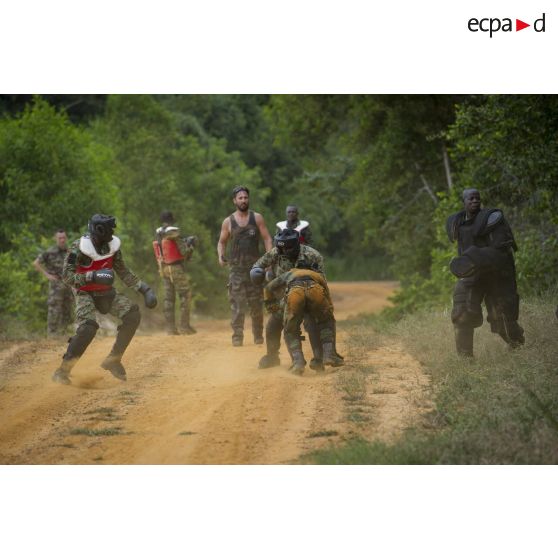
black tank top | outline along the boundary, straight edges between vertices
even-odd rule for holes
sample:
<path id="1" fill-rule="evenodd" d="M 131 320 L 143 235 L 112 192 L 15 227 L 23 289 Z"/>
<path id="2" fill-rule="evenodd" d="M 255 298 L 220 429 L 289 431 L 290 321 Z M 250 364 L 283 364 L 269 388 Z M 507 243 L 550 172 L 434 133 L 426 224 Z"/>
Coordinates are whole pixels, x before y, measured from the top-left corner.
<path id="1" fill-rule="evenodd" d="M 250 210 L 248 224 L 241 228 L 232 214 L 230 217 L 231 229 L 231 251 L 230 255 L 232 268 L 241 269 L 250 268 L 260 257 L 259 249 L 260 233 L 256 221 L 254 212 Z"/>

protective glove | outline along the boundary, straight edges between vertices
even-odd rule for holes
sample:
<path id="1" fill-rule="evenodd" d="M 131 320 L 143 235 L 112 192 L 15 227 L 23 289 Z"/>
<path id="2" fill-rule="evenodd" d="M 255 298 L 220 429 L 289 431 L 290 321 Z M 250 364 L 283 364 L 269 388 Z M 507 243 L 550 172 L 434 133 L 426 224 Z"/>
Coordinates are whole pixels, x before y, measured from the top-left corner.
<path id="1" fill-rule="evenodd" d="M 86 283 L 92 283 L 109 286 L 113 284 L 114 280 L 114 271 L 111 269 L 102 269 L 98 270 L 86 272 L 85 277 Z"/>
<path id="2" fill-rule="evenodd" d="M 263 268 L 257 267 L 253 267 L 250 271 L 250 278 L 252 283 L 258 286 L 263 284 L 265 279 L 265 272 Z"/>
<path id="3" fill-rule="evenodd" d="M 472 260 L 468 255 L 464 255 L 452 258 L 449 267 L 450 270 L 456 277 L 461 278 L 472 276 L 476 272 L 476 268 L 475 264 Z"/>
<path id="4" fill-rule="evenodd" d="M 188 247 L 196 247 L 198 242 L 197 236 L 189 236 L 187 237 L 186 237 L 185 241 Z"/>
<path id="5" fill-rule="evenodd" d="M 141 282 L 139 287 L 138 292 L 142 294 L 144 297 L 145 306 L 151 309 L 156 307 L 157 303 L 157 298 L 153 290 L 145 283 Z"/>
<path id="6" fill-rule="evenodd" d="M 271 314 L 278 312 L 281 310 L 280 302 L 275 299 L 264 300 L 264 305 L 267 312 Z"/>

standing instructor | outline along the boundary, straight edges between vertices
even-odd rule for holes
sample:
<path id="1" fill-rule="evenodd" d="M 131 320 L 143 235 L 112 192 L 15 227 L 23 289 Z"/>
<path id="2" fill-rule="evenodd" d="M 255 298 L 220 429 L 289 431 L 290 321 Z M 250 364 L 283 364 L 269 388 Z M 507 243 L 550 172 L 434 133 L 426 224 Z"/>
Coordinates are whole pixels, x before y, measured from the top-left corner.
<path id="1" fill-rule="evenodd" d="M 237 210 L 223 221 L 217 248 L 219 265 L 223 267 L 228 264 L 230 268 L 229 283 L 229 299 L 231 306 L 231 325 L 233 330 L 232 341 L 233 346 L 242 346 L 244 334 L 245 306 L 249 305 L 252 324 L 252 331 L 255 344 L 263 344 L 263 288 L 252 283 L 250 279 L 250 271 L 252 266 L 261 255 L 259 245 L 261 238 L 267 252 L 272 248 L 272 240 L 261 215 L 249 209 L 249 189 L 244 186 L 236 186 L 232 192 L 232 200 Z M 227 245 L 230 239 L 231 245 L 228 261 L 225 256 Z"/>

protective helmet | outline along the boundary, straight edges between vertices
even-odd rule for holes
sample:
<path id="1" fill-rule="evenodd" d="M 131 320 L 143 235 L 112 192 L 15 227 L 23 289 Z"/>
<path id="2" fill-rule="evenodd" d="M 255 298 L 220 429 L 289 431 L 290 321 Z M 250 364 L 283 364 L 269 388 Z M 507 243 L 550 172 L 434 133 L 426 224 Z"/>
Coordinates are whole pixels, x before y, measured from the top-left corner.
<path id="1" fill-rule="evenodd" d="M 161 223 L 174 224 L 175 221 L 173 213 L 170 211 L 166 210 L 161 212 L 160 217 L 160 221 Z"/>
<path id="2" fill-rule="evenodd" d="M 276 234 L 274 241 L 279 253 L 293 259 L 297 257 L 300 251 L 300 237 L 298 232 L 294 229 L 285 229 Z"/>
<path id="3" fill-rule="evenodd" d="M 98 214 L 96 214 L 91 217 L 88 224 L 88 228 L 90 235 L 100 242 L 110 242 L 115 228 L 116 228 L 116 220 L 113 216 Z"/>
<path id="4" fill-rule="evenodd" d="M 258 285 L 264 284 L 263 283 L 265 279 L 265 271 L 263 268 L 259 267 L 255 267 L 250 270 L 250 278 L 253 284 Z"/>

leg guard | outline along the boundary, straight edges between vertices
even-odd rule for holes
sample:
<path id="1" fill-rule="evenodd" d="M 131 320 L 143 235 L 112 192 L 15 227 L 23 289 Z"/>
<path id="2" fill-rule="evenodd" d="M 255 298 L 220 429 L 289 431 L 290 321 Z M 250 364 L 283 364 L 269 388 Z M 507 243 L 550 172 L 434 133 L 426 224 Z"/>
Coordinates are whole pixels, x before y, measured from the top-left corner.
<path id="1" fill-rule="evenodd" d="M 291 357 L 292 361 L 291 369 L 296 373 L 303 373 L 306 363 L 302 350 L 301 343 L 300 335 L 285 331 L 284 335 L 286 344 Z"/>
<path id="2" fill-rule="evenodd" d="M 131 308 L 122 318 L 122 323 L 118 328 L 117 336 L 111 352 L 112 355 L 117 355 L 121 357 L 130 343 L 141 320 L 141 316 L 138 305 L 134 304 Z"/>
<path id="3" fill-rule="evenodd" d="M 463 326 L 475 328 L 481 326 L 483 322 L 483 317 L 481 303 L 483 296 L 483 287 L 480 283 L 467 279 L 460 279 L 455 285 L 453 297 L 453 306 L 451 314 L 452 323 L 457 327 Z"/>
<path id="4" fill-rule="evenodd" d="M 275 312 L 269 316 L 266 326 L 265 332 L 267 351 L 267 355 L 277 355 L 280 348 L 281 333 L 283 328 L 283 322 L 281 312 Z"/>
<path id="5" fill-rule="evenodd" d="M 310 315 L 306 314 L 303 322 L 306 333 L 307 331 L 313 354 L 313 361 L 321 361 L 323 357 L 322 352 L 322 345 L 321 341 L 319 328 L 317 324 L 315 319 Z"/>
<path id="6" fill-rule="evenodd" d="M 473 357 L 473 348 L 474 328 L 461 325 L 455 327 L 455 335 L 456 349 L 458 354 L 462 356 L 469 357 Z"/>
<path id="7" fill-rule="evenodd" d="M 99 326 L 94 320 L 87 320 L 78 327 L 75 335 L 71 338 L 66 352 L 62 359 L 76 362 L 82 355 L 95 336 Z"/>

